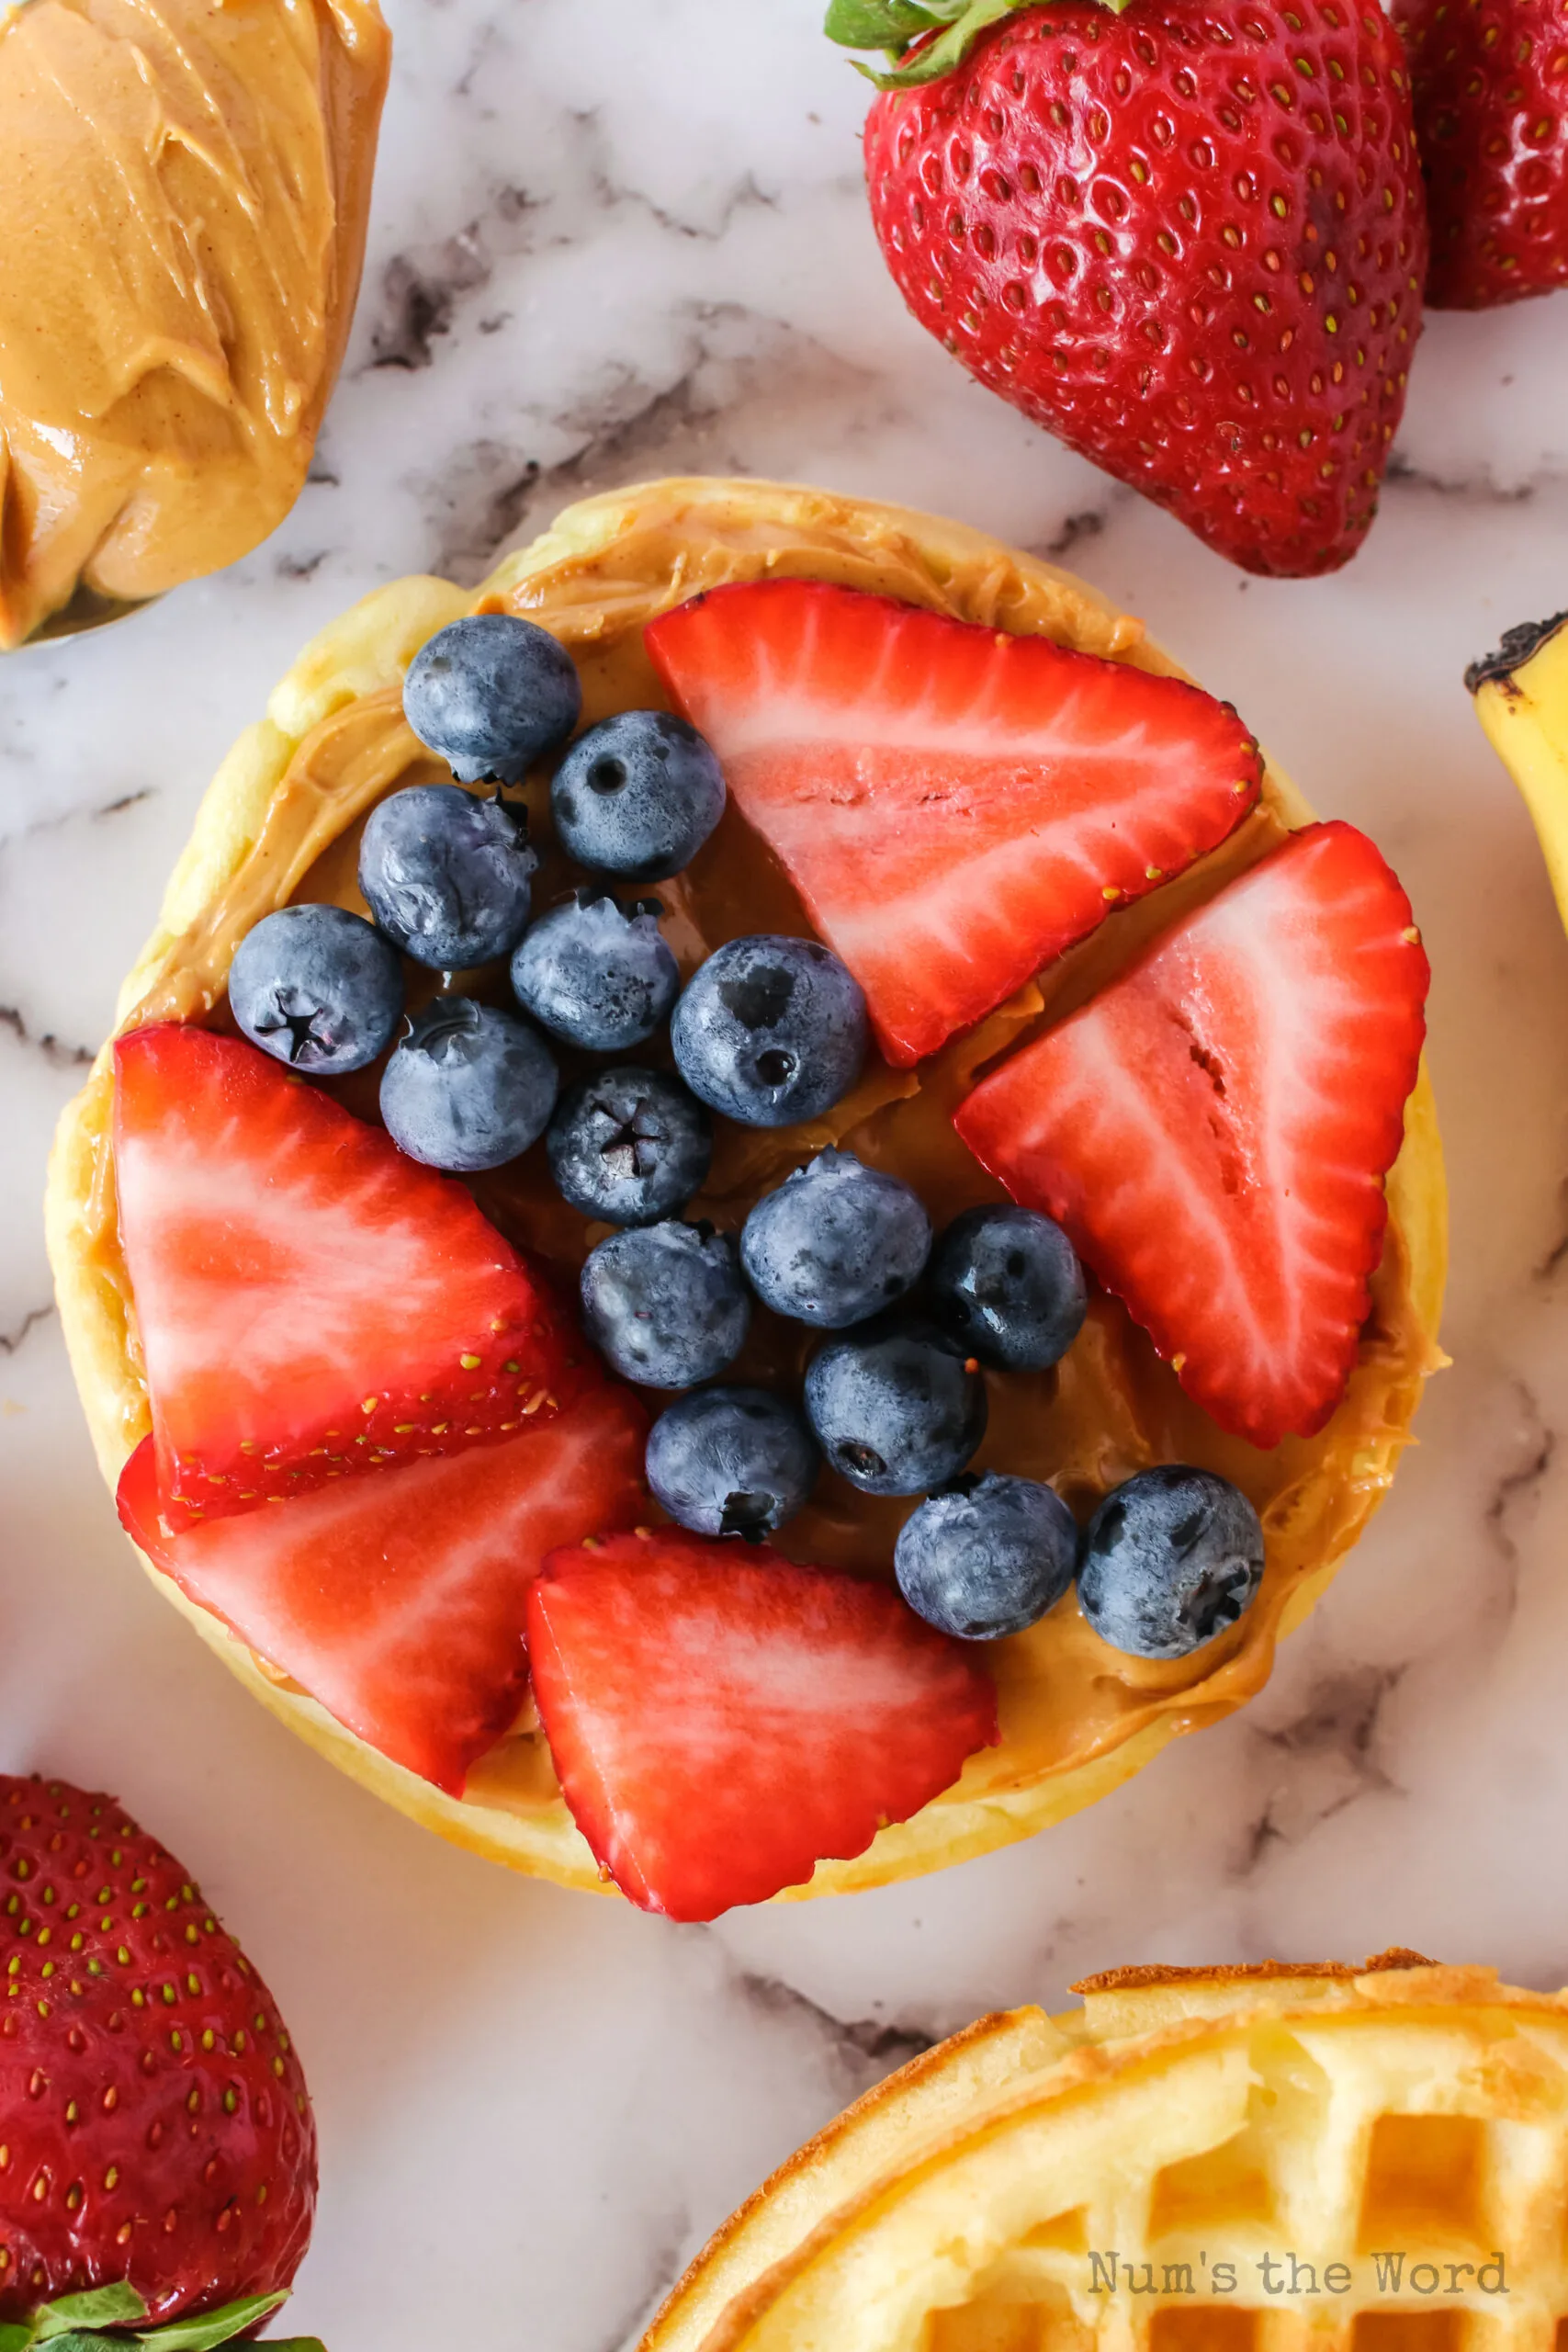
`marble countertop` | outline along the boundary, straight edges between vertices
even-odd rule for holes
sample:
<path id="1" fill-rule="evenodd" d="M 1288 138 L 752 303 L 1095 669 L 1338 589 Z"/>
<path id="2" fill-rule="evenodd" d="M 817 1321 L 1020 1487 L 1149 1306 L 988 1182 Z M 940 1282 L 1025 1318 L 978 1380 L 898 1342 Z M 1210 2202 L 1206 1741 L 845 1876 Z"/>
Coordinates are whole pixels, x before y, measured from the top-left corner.
<path id="1" fill-rule="evenodd" d="M 1350 570 L 1315 584 L 1252 582 L 983 393 L 906 316 L 880 266 L 863 202 L 856 139 L 865 87 L 818 35 L 819 1 L 390 0 L 398 49 L 360 315 L 310 482 L 288 524 L 244 564 L 92 639 L 11 657 L 0 680 L 0 1762 L 112 1786 L 187 1860 L 269 1977 L 304 2052 L 320 2112 L 324 2174 L 318 2234 L 289 2316 L 339 2352 L 442 2352 L 458 2337 L 501 2351 L 616 2352 L 710 2228 L 800 2139 L 893 2064 L 988 2006 L 1061 1996 L 1073 1976 L 1118 1962 L 1363 1953 L 1394 1942 L 1495 1962 L 1527 1984 L 1568 1980 L 1568 1883 L 1557 1867 L 1568 1792 L 1568 951 L 1526 814 L 1475 726 L 1460 673 L 1506 626 L 1568 603 L 1568 297 L 1428 324 L 1381 520 Z M 92 1460 L 51 1307 L 38 1207 L 51 1127 L 95 1048 L 210 770 L 304 639 L 370 585 L 419 568 L 472 579 L 572 496 L 655 473 L 695 469 L 779 474 L 944 510 L 1074 564 L 1238 706 L 1318 807 L 1369 828 L 1409 887 L 1435 965 L 1430 1056 L 1450 1158 L 1455 1250 L 1441 1374 L 1391 1501 L 1257 1704 L 1054 1834 L 911 1887 L 686 1928 L 506 1875 L 423 1836 L 338 1777 L 260 1712 L 133 1570 Z"/>

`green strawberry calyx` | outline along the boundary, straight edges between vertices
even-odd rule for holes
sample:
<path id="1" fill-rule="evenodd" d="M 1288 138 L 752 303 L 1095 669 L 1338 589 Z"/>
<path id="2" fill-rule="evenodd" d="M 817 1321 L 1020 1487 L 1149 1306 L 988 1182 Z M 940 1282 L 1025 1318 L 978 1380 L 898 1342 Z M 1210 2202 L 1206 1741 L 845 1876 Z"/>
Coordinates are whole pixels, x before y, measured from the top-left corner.
<path id="1" fill-rule="evenodd" d="M 961 65 L 983 31 L 1005 17 L 1037 4 L 1037 0 L 829 0 L 825 25 L 827 37 L 849 49 L 882 51 L 890 62 L 884 71 L 854 59 L 857 69 L 883 91 L 908 88 L 939 80 Z M 1121 14 L 1131 0 L 1100 0 L 1113 14 Z"/>
<path id="2" fill-rule="evenodd" d="M 62 2297 L 39 2308 L 25 2324 L 0 2324 L 0 2352 L 34 2352 L 34 2347 L 48 2347 L 48 2352 L 216 2352 L 276 2312 L 288 2299 L 285 2291 L 241 2299 L 209 2312 L 147 2325 L 148 2310 L 140 2293 L 127 2282 Z M 318 2338 L 270 2339 L 265 2352 L 325 2352 Z"/>

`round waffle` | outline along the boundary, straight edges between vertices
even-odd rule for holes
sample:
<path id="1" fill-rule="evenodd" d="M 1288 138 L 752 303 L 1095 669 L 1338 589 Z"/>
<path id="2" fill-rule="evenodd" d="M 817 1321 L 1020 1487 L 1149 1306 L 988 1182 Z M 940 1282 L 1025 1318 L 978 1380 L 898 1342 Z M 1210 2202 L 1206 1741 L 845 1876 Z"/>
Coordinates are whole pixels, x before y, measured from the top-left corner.
<path id="1" fill-rule="evenodd" d="M 402 581 L 371 594 L 309 646 L 219 771 L 168 888 L 160 924 L 121 991 L 119 1023 L 203 1018 L 220 1004 L 233 947 L 255 921 L 294 898 L 357 901 L 354 881 L 358 825 L 388 791 L 442 774 L 402 721 L 400 681 L 415 650 L 440 627 L 475 606 L 525 612 L 570 645 L 583 678 L 585 720 L 663 701 L 640 632 L 651 616 L 708 587 L 773 573 L 823 578 L 1167 673 L 1180 674 L 1131 620 L 1081 582 L 970 530 L 909 511 L 782 485 L 698 479 L 647 484 L 576 505 L 473 594 L 430 577 Z M 1321 1434 L 1263 1453 L 1224 1434 L 1196 1408 L 1114 1300 L 1096 1297 L 1084 1333 L 1039 1396 L 1052 1473 L 1077 1509 L 1149 1462 L 1182 1460 L 1211 1465 L 1246 1488 L 1264 1517 L 1269 1562 L 1259 1599 L 1232 1630 L 1181 1661 L 1139 1661 L 1106 1647 L 1069 1600 L 1029 1633 L 993 1645 L 1003 1737 L 910 1822 L 887 1826 L 858 1860 L 822 1863 L 799 1895 L 878 1884 L 944 1865 L 1025 1836 L 1110 1792 L 1177 1734 L 1219 1720 L 1261 1687 L 1279 1636 L 1303 1619 L 1390 1483 L 1436 1349 L 1445 1251 L 1445 1189 L 1435 1117 L 1424 1073 L 1406 1112 L 1405 1142 L 1388 1181 L 1391 1222 L 1358 1360 L 1343 1401 Z M 457 1801 L 380 1758 L 159 1577 L 161 1587 L 256 1695 L 334 1762 L 439 1833 L 518 1868 L 588 1888 L 601 1880 L 560 1798 L 543 1737 L 525 1721 L 477 1768 Z M 113 1080 L 107 1054 L 62 1119 L 49 1184 L 48 1227 L 65 1334 L 103 1469 L 111 1485 L 150 1422 L 115 1215 L 110 1130 Z M 897 1101 L 917 1183 L 938 1140 L 947 1168 L 958 1151 L 948 1122 L 977 1061 L 1007 1040 L 993 1025 L 1072 1006 L 1127 962 L 1170 916 L 1213 892 L 1312 813 L 1280 773 L 1269 767 L 1260 806 L 1213 855 L 1118 916 L 1000 1014 L 921 1067 L 917 1100 Z M 723 905 L 694 910 L 669 885 L 673 932 L 697 925 L 706 947 L 745 930 L 809 928 L 779 897 L 788 887 L 735 819 Z M 892 1534 L 858 1524 L 858 1551 L 828 1511 L 807 1511 L 780 1540 L 798 1556 L 886 1571 Z M 864 1088 L 835 1127 L 784 1132 L 795 1163 L 829 1141 L 852 1141 Z M 735 1174 L 730 1206 L 758 1180 L 748 1162 Z M 997 1190 L 970 1168 L 976 1199 Z"/>
<path id="2" fill-rule="evenodd" d="M 1562 2220 L 1568 2191 L 1568 1997 L 1503 1987 L 1490 1968 L 1433 1966 L 1411 1952 L 1388 1952 L 1365 1965 L 1119 1971 L 1082 1984 L 1083 2007 L 1053 2019 L 1033 2007 L 986 2018 L 898 2072 L 793 2158 L 724 2226 L 676 2288 L 644 2340 L 641 2352 L 1432 2352 L 1460 2345 L 1547 2352 L 1565 2339 L 1568 2286 Z"/>

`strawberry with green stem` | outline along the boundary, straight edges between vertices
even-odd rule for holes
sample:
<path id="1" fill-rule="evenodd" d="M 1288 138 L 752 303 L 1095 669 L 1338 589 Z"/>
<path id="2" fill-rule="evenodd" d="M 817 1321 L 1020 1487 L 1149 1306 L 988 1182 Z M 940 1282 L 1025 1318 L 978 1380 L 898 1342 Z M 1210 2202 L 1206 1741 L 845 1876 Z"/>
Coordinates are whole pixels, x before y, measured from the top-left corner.
<path id="1" fill-rule="evenodd" d="M 204 2316 L 146 2327 L 147 2307 L 136 2290 L 129 2286 L 112 2286 L 58 2298 L 36 2310 L 28 2324 L 0 2324 L 0 2352 L 32 2352 L 32 2347 L 49 2346 L 49 2352 L 217 2352 L 217 2348 L 248 2336 L 288 2300 L 283 2293 L 243 2298 Z M 268 2352 L 325 2352 L 319 2337 L 268 2338 Z"/>
<path id="2" fill-rule="evenodd" d="M 1095 0 L 833 0 L 827 28 L 840 41 L 889 51 L 864 132 L 873 220 L 890 270 L 913 313 L 984 383 L 1086 456 L 1168 509 L 1218 552 L 1258 573 L 1300 576 L 1331 571 L 1352 556 L 1371 524 L 1420 327 L 1427 232 L 1400 38 L 1371 0 L 1132 0 L 1117 14 Z"/>
<path id="3" fill-rule="evenodd" d="M 0 2352 L 49 2343 L 56 2352 L 202 2352 L 251 2333 L 282 2303 L 309 2242 L 316 2193 L 316 2132 L 299 2062 L 269 1993 L 182 1867 L 111 1799 L 51 1781 L 0 1776 L 0 1939 L 5 1990 L 0 2001 Z"/>

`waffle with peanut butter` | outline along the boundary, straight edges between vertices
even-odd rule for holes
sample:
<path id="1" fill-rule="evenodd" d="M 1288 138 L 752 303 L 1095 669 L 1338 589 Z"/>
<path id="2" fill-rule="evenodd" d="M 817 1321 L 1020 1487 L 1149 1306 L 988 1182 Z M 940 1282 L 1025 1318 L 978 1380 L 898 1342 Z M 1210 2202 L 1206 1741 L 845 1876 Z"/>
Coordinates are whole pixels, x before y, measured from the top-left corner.
<path id="1" fill-rule="evenodd" d="M 391 792 L 446 775 L 405 723 L 400 688 L 411 659 L 436 630 L 471 609 L 511 611 L 543 624 L 575 657 L 587 722 L 666 700 L 642 637 L 645 624 L 710 588 L 783 576 L 826 582 L 1168 676 L 1180 674 L 1133 620 L 1073 577 L 962 526 L 888 505 L 758 482 L 695 480 L 655 482 L 582 503 L 471 594 L 434 578 L 404 580 L 370 595 L 308 647 L 218 772 L 170 884 L 158 926 L 120 993 L 119 1026 L 222 1021 L 230 959 L 254 923 L 290 901 L 328 899 L 359 910 L 355 865 L 363 820 Z M 1227 1631 L 1179 1659 L 1133 1657 L 1099 1638 L 1071 1594 L 1030 1630 L 985 1645 L 999 1706 L 1000 1740 L 971 1756 L 955 1784 L 850 1860 L 822 1861 L 798 1895 L 871 1886 L 937 1868 L 1030 1834 L 1114 1789 L 1178 1735 L 1218 1722 L 1267 1679 L 1278 1639 L 1303 1619 L 1390 1485 L 1436 1351 L 1445 1252 L 1445 1190 L 1433 1105 L 1424 1070 L 1404 1110 L 1404 1144 L 1387 1176 L 1387 1234 L 1348 1382 L 1325 1427 L 1264 1450 L 1224 1430 L 1201 1408 L 1116 1297 L 1096 1291 L 1080 1338 L 1052 1371 L 993 1385 L 986 1461 L 1052 1484 L 1082 1519 L 1112 1487 L 1152 1464 L 1190 1462 L 1232 1480 L 1261 1515 L 1267 1562 L 1256 1600 Z M 1260 800 L 1219 848 L 1111 919 L 988 1018 L 908 1071 L 874 1067 L 838 1108 L 806 1129 L 745 1130 L 691 1209 L 732 1230 L 750 1201 L 825 1145 L 862 1150 L 911 1175 L 935 1217 L 1002 1194 L 954 1136 L 952 1118 L 986 1058 L 1105 987 L 1179 911 L 1203 904 L 1312 819 L 1305 803 L 1277 768 L 1266 763 Z M 259 1699 L 336 1764 L 442 1835 L 516 1868 L 590 1889 L 603 1877 L 562 1797 L 548 1746 L 529 1706 L 453 1794 L 387 1758 L 147 1562 L 161 1588 Z M 50 1182 L 49 1233 L 65 1332 L 103 1472 L 112 1487 L 151 1422 L 115 1203 L 113 1057 L 107 1048 L 61 1125 Z M 731 809 L 692 875 L 662 887 L 669 933 L 685 968 L 737 933 L 810 930 L 785 875 Z M 887 1577 L 901 1510 L 829 1480 L 777 1540 L 795 1559 Z M 473 1187 L 499 1227 L 575 1277 L 587 1237 L 535 1170 L 536 1153 Z M 548 797 L 529 786 L 543 833 Z"/>

